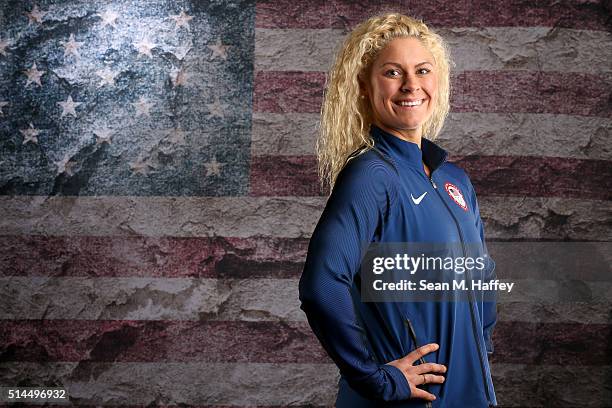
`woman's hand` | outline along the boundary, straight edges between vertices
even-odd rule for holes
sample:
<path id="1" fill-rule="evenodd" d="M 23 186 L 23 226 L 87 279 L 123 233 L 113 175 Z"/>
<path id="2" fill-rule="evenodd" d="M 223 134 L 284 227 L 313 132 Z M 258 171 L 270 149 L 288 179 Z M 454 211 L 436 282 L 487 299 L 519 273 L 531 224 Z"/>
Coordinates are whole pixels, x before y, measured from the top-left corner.
<path id="1" fill-rule="evenodd" d="M 445 373 L 447 368 L 443 365 L 434 363 L 429 363 L 413 365 L 415 361 L 439 348 L 438 344 L 432 343 L 420 347 L 405 356 L 401 358 L 387 363 L 400 369 L 404 374 L 409 384 L 411 392 L 411 398 L 422 398 L 431 401 L 437 399 L 434 395 L 416 387 L 426 383 L 443 383 L 445 379 L 443 376 L 432 373 Z"/>

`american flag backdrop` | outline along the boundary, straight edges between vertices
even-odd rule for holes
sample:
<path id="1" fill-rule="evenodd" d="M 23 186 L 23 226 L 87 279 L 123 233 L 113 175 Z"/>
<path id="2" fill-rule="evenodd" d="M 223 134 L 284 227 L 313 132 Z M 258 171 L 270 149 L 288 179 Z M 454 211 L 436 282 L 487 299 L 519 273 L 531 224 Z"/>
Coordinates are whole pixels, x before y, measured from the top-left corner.
<path id="1" fill-rule="evenodd" d="M 519 243 L 519 253 L 547 242 L 546 253 L 531 253 L 545 268 L 553 251 L 586 242 L 588 250 L 575 257 L 574 275 L 545 280 L 559 301 L 500 303 L 491 361 L 498 402 L 507 407 L 612 407 L 612 280 L 609 267 L 612 233 L 612 119 L 612 46 L 610 2 L 576 0 L 506 1 L 272 1 L 0 0 L 0 386 L 65 387 L 73 405 L 244 407 L 333 406 L 339 373 L 312 333 L 299 306 L 297 287 L 309 239 L 326 201 L 317 184 L 314 142 L 327 70 L 344 35 L 360 21 L 382 11 L 398 11 L 423 19 L 449 41 L 456 66 L 452 79 L 452 112 L 438 141 L 469 174 L 477 192 L 490 250 L 501 272 L 515 270 L 519 278 L 538 277 L 538 267 L 501 249 L 505 243 Z M 603 292 L 597 301 L 567 302 L 563 293 L 578 290 Z"/>

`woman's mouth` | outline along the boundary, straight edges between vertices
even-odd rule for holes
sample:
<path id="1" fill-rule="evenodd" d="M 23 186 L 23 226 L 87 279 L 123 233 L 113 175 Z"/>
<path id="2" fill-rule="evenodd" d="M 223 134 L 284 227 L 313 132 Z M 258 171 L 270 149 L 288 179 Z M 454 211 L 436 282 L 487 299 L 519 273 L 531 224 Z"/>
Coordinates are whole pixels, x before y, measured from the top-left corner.
<path id="1" fill-rule="evenodd" d="M 412 101 L 402 101 L 394 102 L 394 104 L 402 109 L 412 110 L 416 109 L 421 106 L 424 103 L 425 99 L 418 99 L 420 100 Z"/>

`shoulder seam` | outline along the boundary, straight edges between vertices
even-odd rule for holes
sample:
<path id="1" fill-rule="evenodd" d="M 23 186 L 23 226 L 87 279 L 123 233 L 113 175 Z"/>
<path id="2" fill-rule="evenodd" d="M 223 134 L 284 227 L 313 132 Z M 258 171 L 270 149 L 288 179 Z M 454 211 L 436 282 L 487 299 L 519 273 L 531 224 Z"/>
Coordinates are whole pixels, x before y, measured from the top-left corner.
<path id="1" fill-rule="evenodd" d="M 397 198 L 398 194 L 396 183 L 388 183 L 389 187 L 389 194 L 387 204 L 387 206 L 384 217 L 387 218 L 390 214 L 391 210 L 394 206 L 395 199 Z M 364 150 L 367 152 L 369 150 L 374 150 L 378 155 L 382 161 L 386 163 L 390 166 L 397 177 L 399 178 L 399 172 L 392 158 L 389 157 L 374 146 L 372 148 Z M 363 150 L 359 155 L 364 152 Z"/>
<path id="2" fill-rule="evenodd" d="M 374 150 L 380 157 L 384 161 L 392 168 L 395 174 L 399 176 L 399 173 L 395 164 L 392 159 L 375 147 L 368 148 L 366 145 L 352 152 L 347 158 L 344 165 L 345 167 L 349 161 L 365 153 L 370 150 Z"/>
<path id="3" fill-rule="evenodd" d="M 380 157 L 392 167 L 395 173 L 399 176 L 399 173 L 396 167 L 391 158 L 390 158 L 379 150 L 378 148 L 374 147 L 372 149 L 377 152 Z"/>

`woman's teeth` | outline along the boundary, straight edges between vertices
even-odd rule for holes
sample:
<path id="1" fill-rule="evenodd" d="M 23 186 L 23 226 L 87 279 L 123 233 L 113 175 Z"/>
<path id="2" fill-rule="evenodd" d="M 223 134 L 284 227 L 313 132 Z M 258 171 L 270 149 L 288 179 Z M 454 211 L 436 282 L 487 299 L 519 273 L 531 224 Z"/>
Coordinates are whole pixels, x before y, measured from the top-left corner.
<path id="1" fill-rule="evenodd" d="M 417 100 L 419 101 L 412 102 L 402 101 L 398 103 L 401 106 L 417 106 L 422 104 L 423 100 Z"/>

